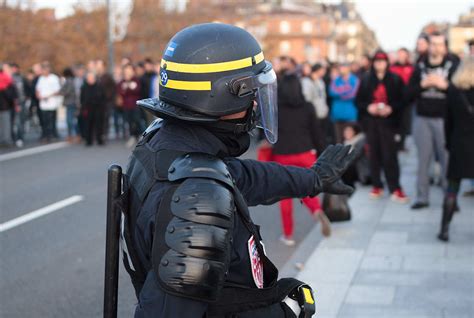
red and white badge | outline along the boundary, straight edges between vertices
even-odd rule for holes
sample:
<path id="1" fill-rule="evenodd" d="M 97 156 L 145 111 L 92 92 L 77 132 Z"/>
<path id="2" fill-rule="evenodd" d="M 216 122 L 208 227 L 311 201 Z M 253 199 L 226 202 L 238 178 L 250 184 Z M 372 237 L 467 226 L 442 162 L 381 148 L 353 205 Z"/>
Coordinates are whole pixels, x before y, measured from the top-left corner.
<path id="1" fill-rule="evenodd" d="M 256 285 L 259 289 L 263 288 L 264 284 L 263 273 L 263 263 L 261 259 L 257 248 L 257 244 L 253 235 L 252 235 L 248 241 L 248 247 L 250 259 L 252 276 Z"/>

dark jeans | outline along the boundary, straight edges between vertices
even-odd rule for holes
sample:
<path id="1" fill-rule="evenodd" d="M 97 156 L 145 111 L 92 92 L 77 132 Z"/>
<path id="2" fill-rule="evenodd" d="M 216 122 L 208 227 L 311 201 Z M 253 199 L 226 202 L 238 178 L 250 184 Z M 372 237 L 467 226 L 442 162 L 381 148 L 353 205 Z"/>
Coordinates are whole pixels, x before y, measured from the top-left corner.
<path id="1" fill-rule="evenodd" d="M 66 105 L 66 111 L 67 111 L 66 116 L 68 135 L 70 137 L 77 135 L 77 130 L 78 132 L 77 125 L 76 115 L 77 109 L 76 104 L 68 104 L 70 105 Z"/>
<path id="2" fill-rule="evenodd" d="M 136 108 L 134 109 L 128 110 L 124 110 L 123 116 L 126 122 L 128 123 L 129 127 L 130 135 L 138 138 L 140 135 L 145 129 L 140 109 Z"/>
<path id="3" fill-rule="evenodd" d="M 122 108 L 115 107 L 113 110 L 113 119 L 114 125 L 115 135 L 117 139 L 121 137 L 119 136 L 125 137 L 125 122 Z"/>
<path id="4" fill-rule="evenodd" d="M 15 141 L 24 139 L 25 124 L 28 116 L 26 106 L 26 102 L 22 102 L 24 103 L 20 103 L 20 110 L 18 113 L 14 110 L 12 110 L 12 118 L 11 116 L 12 121 L 11 125 L 12 129 L 12 139 Z"/>
<path id="5" fill-rule="evenodd" d="M 399 166 L 397 154 L 397 145 L 395 139 L 395 128 L 388 122 L 384 119 L 378 118 L 367 118 L 366 122 L 367 134 L 367 138 L 369 146 L 369 154 L 372 183 L 374 187 L 383 188 L 383 184 L 381 178 L 381 170 L 383 169 L 386 180 L 388 184 L 389 191 L 392 192 L 400 188 L 399 179 Z"/>
<path id="6" fill-rule="evenodd" d="M 41 113 L 43 124 L 43 138 L 48 138 L 48 139 L 56 137 L 55 133 L 56 129 L 56 111 L 42 110 Z"/>
<path id="7" fill-rule="evenodd" d="M 103 133 L 104 123 L 105 109 L 92 109 L 88 111 L 86 119 L 86 125 L 85 137 L 87 146 L 93 144 L 94 137 L 98 144 L 103 144 Z"/>

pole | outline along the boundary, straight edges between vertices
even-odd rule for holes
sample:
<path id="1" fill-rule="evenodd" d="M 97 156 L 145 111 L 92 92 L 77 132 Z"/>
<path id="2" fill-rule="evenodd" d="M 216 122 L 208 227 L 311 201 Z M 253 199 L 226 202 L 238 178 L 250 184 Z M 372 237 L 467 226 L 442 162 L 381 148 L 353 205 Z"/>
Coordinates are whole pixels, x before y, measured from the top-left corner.
<path id="1" fill-rule="evenodd" d="M 111 165 L 108 170 L 107 206 L 106 237 L 105 268 L 104 291 L 104 307 L 103 318 L 117 318 L 118 286 L 119 262 L 119 243 L 121 212 L 115 201 L 121 194 L 122 167 L 116 165 Z"/>
<path id="2" fill-rule="evenodd" d="M 113 74 L 114 66 L 114 53 L 113 32 L 113 27 L 114 29 L 113 23 L 111 5 L 111 0 L 106 0 L 107 12 L 107 37 L 108 59 L 108 68 L 109 74 Z"/>

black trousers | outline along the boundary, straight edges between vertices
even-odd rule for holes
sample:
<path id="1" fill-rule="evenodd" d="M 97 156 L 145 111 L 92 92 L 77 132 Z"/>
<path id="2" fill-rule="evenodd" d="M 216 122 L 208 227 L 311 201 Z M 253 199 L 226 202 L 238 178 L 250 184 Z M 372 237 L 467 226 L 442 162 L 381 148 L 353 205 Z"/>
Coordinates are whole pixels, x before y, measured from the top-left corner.
<path id="1" fill-rule="evenodd" d="M 93 142 L 94 136 L 98 144 L 103 144 L 103 129 L 104 125 L 105 109 L 100 109 L 94 108 L 96 109 L 90 109 L 87 114 L 86 123 L 86 132 L 85 130 L 86 144 L 90 146 Z"/>
<path id="2" fill-rule="evenodd" d="M 381 171 L 383 170 L 388 186 L 390 193 L 401 187 L 400 186 L 399 181 L 399 166 L 397 154 L 397 145 L 395 139 L 395 134 L 396 128 L 386 119 L 369 117 L 365 121 L 369 151 L 370 169 L 373 187 L 383 188 L 383 184 L 381 178 Z"/>
<path id="3" fill-rule="evenodd" d="M 56 137 L 55 133 L 56 129 L 56 111 L 45 110 L 41 110 L 41 114 L 43 125 L 43 135 L 42 137 L 50 139 Z"/>

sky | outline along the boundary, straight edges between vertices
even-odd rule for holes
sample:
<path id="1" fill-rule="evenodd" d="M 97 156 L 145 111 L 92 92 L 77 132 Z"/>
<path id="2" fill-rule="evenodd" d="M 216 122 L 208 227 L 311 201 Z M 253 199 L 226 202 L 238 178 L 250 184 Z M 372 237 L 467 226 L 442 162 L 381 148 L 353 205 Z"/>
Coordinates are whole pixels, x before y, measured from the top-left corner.
<path id="1" fill-rule="evenodd" d="M 474 4 L 473 0 L 449 0 L 447 1 L 437 0 L 354 0 L 357 9 L 370 28 L 374 30 L 379 41 L 383 49 L 388 50 L 395 50 L 401 47 L 413 48 L 418 34 L 423 26 L 431 21 L 456 23 L 461 13 L 467 13 Z M 37 7 L 52 7 L 57 8 L 57 15 L 62 16 L 71 12 L 71 5 L 78 0 L 36 0 L 35 2 Z M 125 3 L 130 0 L 111 0 L 112 3 Z M 332 0 L 322 0 L 322 2 L 329 3 L 337 3 L 340 1 Z M 83 0 L 94 2 L 94 0 Z"/>

